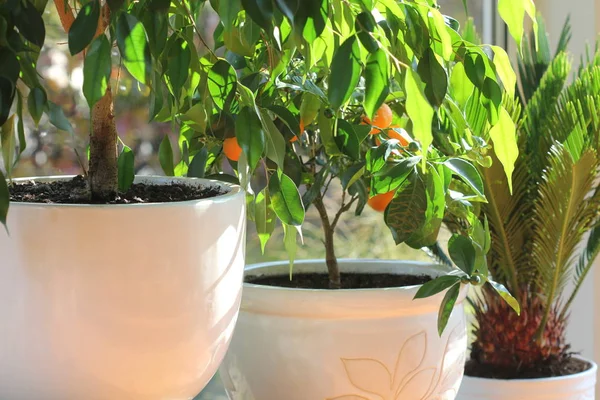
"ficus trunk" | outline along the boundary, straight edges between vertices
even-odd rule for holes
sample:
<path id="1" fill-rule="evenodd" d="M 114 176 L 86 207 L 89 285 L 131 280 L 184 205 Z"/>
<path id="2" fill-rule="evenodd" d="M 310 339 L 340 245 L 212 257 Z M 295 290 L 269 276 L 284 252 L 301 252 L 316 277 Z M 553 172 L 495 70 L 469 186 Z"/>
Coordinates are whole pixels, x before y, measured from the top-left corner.
<path id="1" fill-rule="evenodd" d="M 331 289 L 337 289 L 341 288 L 341 277 L 334 246 L 334 229 L 327 213 L 327 211 L 323 201 L 322 195 L 320 195 L 313 201 L 314 207 L 318 210 L 324 235 L 324 242 L 326 253 L 326 257 L 325 257 L 329 278 L 329 285 Z"/>
<path id="2" fill-rule="evenodd" d="M 115 197 L 118 187 L 117 144 L 117 133 L 113 110 L 114 106 L 112 92 L 109 84 L 104 96 L 91 108 L 92 129 L 90 135 L 90 155 L 88 177 L 89 186 L 92 200 L 105 201 Z M 71 8 L 64 0 L 55 0 L 54 2 L 64 31 L 68 33 L 73 23 L 75 18 Z M 95 37 L 104 34 L 110 20 L 110 9 L 106 3 L 102 8 Z"/>

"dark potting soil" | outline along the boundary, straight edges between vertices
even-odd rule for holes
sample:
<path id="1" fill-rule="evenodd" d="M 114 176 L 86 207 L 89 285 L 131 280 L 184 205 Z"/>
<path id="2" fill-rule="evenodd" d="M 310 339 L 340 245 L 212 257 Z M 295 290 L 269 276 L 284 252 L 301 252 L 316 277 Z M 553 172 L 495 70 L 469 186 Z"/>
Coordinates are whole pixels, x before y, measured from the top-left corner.
<path id="1" fill-rule="evenodd" d="M 192 200 L 214 197 L 227 192 L 216 186 L 194 186 L 177 183 L 161 185 L 133 184 L 127 192 L 118 194 L 114 200 L 106 202 L 95 202 L 89 200 L 86 181 L 81 175 L 69 180 L 64 180 L 45 183 L 31 181 L 15 184 L 9 186 L 11 201 L 18 202 L 57 204 L 123 204 L 146 203 L 173 202 Z"/>
<path id="2" fill-rule="evenodd" d="M 488 378 L 493 379 L 529 379 L 546 378 L 564 376 L 576 374 L 587 370 L 591 368 L 591 364 L 585 361 L 569 356 L 549 360 L 541 364 L 525 368 L 505 367 L 501 368 L 487 364 L 482 364 L 472 359 L 468 360 L 465 366 L 465 374 L 472 377 Z"/>
<path id="3" fill-rule="evenodd" d="M 429 275 L 402 275 L 383 273 L 376 274 L 364 273 L 344 273 L 342 276 L 342 289 L 356 289 L 387 288 L 420 285 L 432 279 Z M 292 275 L 292 281 L 288 275 L 280 275 L 268 276 L 262 275 L 246 277 L 246 282 L 255 284 L 290 288 L 311 289 L 329 289 L 329 278 L 327 274 L 323 273 L 298 273 Z"/>

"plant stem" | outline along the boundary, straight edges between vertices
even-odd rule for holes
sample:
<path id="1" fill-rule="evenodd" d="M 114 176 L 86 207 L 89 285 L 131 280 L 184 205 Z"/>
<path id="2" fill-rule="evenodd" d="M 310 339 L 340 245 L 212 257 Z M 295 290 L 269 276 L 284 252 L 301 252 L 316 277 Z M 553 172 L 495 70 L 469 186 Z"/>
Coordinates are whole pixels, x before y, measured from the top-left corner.
<path id="1" fill-rule="evenodd" d="M 92 108 L 92 131 L 90 139 L 89 182 L 92 199 L 103 201 L 109 200 L 115 197 L 118 187 L 117 147 L 118 139 L 113 110 L 113 99 L 111 89 L 109 85 L 105 94 Z"/>
<path id="2" fill-rule="evenodd" d="M 324 235 L 324 242 L 326 253 L 326 261 L 329 277 L 329 285 L 331 289 L 337 289 L 341 288 L 341 277 L 334 247 L 334 228 L 336 227 L 331 224 L 326 208 L 323 202 L 323 195 L 319 194 L 313 203 L 319 213 Z"/>

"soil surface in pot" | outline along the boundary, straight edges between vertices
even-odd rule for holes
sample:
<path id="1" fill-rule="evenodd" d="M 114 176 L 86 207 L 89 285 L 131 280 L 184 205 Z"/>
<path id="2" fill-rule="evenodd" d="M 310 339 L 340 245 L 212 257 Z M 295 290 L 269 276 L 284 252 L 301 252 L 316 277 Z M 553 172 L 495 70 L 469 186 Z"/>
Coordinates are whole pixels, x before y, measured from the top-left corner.
<path id="1" fill-rule="evenodd" d="M 11 201 L 20 202 L 57 204 L 98 204 L 98 202 L 89 202 L 86 180 L 81 175 L 70 180 L 63 180 L 51 182 L 38 182 L 30 181 L 9 186 Z M 175 183 L 161 185 L 133 184 L 127 192 L 118 194 L 115 200 L 103 203 L 104 204 L 123 204 L 146 203 L 173 202 L 203 199 L 225 194 L 225 190 L 217 186 L 193 186 L 184 184 Z"/>
<path id="2" fill-rule="evenodd" d="M 430 276 L 424 275 L 393 274 L 383 273 L 376 274 L 366 273 L 342 273 L 342 289 L 388 288 L 410 286 L 423 284 L 432 279 Z M 249 283 L 270 286 L 305 289 L 329 289 L 329 278 L 327 274 L 323 273 L 298 273 L 293 275 L 291 281 L 289 275 L 268 275 L 248 276 L 245 280 Z"/>
<path id="3" fill-rule="evenodd" d="M 572 375 L 583 372 L 591 368 L 591 363 L 572 357 L 563 357 L 549 360 L 543 363 L 525 368 L 507 367 L 501 367 L 480 363 L 475 360 L 471 359 L 465 364 L 465 373 L 467 376 L 493 379 L 530 379 L 547 378 Z"/>

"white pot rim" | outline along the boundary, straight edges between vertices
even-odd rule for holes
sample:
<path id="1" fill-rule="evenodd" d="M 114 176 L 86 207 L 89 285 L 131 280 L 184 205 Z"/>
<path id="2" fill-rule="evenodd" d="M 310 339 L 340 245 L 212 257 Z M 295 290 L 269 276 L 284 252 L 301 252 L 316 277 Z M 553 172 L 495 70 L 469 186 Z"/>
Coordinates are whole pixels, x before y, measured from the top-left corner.
<path id="1" fill-rule="evenodd" d="M 413 299 L 421 285 L 400 287 L 362 289 L 307 289 L 270 286 L 244 282 L 244 301 L 242 305 L 243 311 L 252 313 L 313 318 L 339 318 L 350 317 L 372 318 L 391 317 L 399 315 L 437 313 L 446 291 L 424 299 Z M 417 261 L 399 260 L 353 259 L 338 259 L 342 272 L 406 273 L 414 275 L 420 273 L 436 277 L 450 270 L 448 267 L 437 264 Z M 289 267 L 289 261 L 277 261 L 250 265 L 246 267 L 245 276 L 260 271 L 267 271 L 272 275 L 285 274 Z M 325 271 L 325 261 L 321 259 L 299 260 L 294 263 L 294 273 L 306 272 Z M 468 285 L 462 285 L 455 306 L 460 306 L 467 295 Z"/>
<path id="2" fill-rule="evenodd" d="M 220 203 L 228 201 L 232 198 L 243 194 L 243 190 L 239 185 L 217 180 L 201 178 L 175 177 L 170 177 L 154 175 L 136 175 L 133 183 L 149 183 L 163 185 L 174 183 L 200 185 L 206 185 L 217 186 L 228 191 L 226 193 L 211 197 L 201 199 L 171 202 L 136 203 L 124 204 L 81 204 L 47 203 L 24 202 L 10 201 L 10 207 L 49 208 L 71 209 L 108 208 L 144 208 L 153 207 L 157 208 L 173 206 L 173 205 L 186 206 L 201 204 Z M 11 179 L 15 183 L 31 181 L 40 182 L 47 182 L 73 179 L 77 175 L 53 175 L 49 176 L 26 177 Z"/>
<path id="3" fill-rule="evenodd" d="M 533 384 L 541 382 L 553 382 L 560 383 L 564 381 L 578 379 L 596 375 L 598 368 L 597 363 L 590 359 L 584 357 L 574 356 L 572 357 L 588 363 L 592 366 L 586 370 L 575 374 L 543 378 L 521 379 L 508 379 L 486 378 L 469 376 L 465 374 L 465 378 L 483 383 L 490 384 L 490 382 L 495 382 L 502 385 L 511 384 L 522 384 L 529 383 Z"/>

